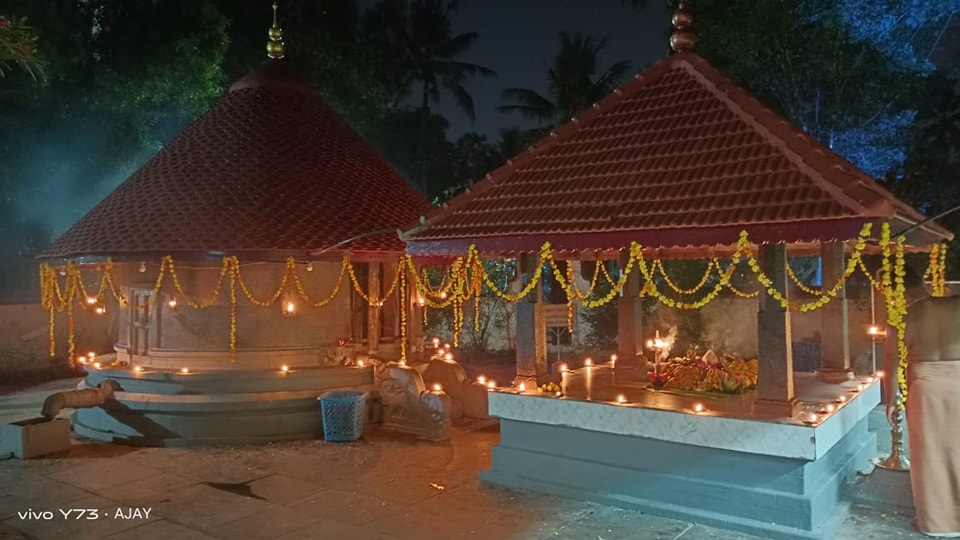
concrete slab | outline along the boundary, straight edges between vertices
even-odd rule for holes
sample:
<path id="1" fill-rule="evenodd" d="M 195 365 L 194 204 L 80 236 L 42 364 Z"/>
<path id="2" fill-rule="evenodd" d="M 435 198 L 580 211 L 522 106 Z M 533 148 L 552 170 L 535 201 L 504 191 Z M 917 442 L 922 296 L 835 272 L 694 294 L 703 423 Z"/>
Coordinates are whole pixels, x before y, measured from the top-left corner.
<path id="1" fill-rule="evenodd" d="M 729 540 L 752 537 L 683 521 L 550 496 L 479 485 L 477 473 L 490 468 L 490 450 L 499 440 L 498 426 L 470 430 L 462 426 L 455 437 L 443 443 L 425 443 L 412 438 L 371 428 L 358 443 L 338 444 L 308 441 L 214 449 L 137 448 L 77 441 L 67 455 L 48 458 L 0 461 L 0 539 L 108 538 L 142 540 L 229 538 L 389 540 L 438 537 L 519 540 L 573 539 L 690 540 Z M 912 513 L 854 505 L 835 540 L 923 539 L 912 527 Z M 22 520 L 16 514 L 28 509 L 65 509 L 89 505 L 105 508 L 150 506 L 151 520 L 84 524 Z M 880 408 L 869 417 L 882 445 L 887 438 Z"/>

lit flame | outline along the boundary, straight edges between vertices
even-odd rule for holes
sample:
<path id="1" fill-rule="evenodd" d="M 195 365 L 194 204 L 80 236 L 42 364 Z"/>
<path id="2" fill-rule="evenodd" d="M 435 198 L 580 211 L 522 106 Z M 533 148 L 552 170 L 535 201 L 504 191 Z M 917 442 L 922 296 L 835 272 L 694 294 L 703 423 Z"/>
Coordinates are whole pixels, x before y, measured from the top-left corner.
<path id="1" fill-rule="evenodd" d="M 593 365 L 593 361 L 591 357 L 590 359 L 589 357 L 584 360 L 584 366 L 590 367 Z"/>
<path id="2" fill-rule="evenodd" d="M 189 373 L 189 369 L 186 367 L 182 367 L 180 371 L 181 373 L 185 374 Z"/>
<path id="3" fill-rule="evenodd" d="M 817 421 L 819 418 L 817 414 L 813 413 L 810 413 L 808 417 L 808 422 L 812 423 Z"/>
<path id="4" fill-rule="evenodd" d="M 359 360 L 358 359 L 357 364 L 359 367 L 363 367 L 364 366 L 364 362 L 363 360 Z"/>
<path id="5" fill-rule="evenodd" d="M 140 366 L 136 366 L 135 368 L 134 366 L 134 371 L 137 372 L 142 372 L 143 370 L 144 369 Z"/>
<path id="6" fill-rule="evenodd" d="M 146 264 L 145 262 L 141 262 L 139 266 L 139 272 L 142 273 L 146 272 Z"/>
<path id="7" fill-rule="evenodd" d="M 616 354 L 611 354 L 610 358 L 611 362 L 615 363 L 618 359 L 618 355 Z"/>
<path id="8" fill-rule="evenodd" d="M 82 356 L 79 356 L 77 359 L 78 363 L 83 364 L 85 364 L 87 361 L 86 357 Z"/>
<path id="9" fill-rule="evenodd" d="M 86 302 L 88 305 L 92 305 L 96 304 L 97 301 L 95 297 L 87 297 Z"/>
<path id="10" fill-rule="evenodd" d="M 444 355 L 444 359 L 449 362 L 452 362 L 454 358 L 452 353 L 448 352 Z"/>
<path id="11" fill-rule="evenodd" d="M 287 373 L 285 372 L 289 372 L 289 368 L 288 365 L 285 364 L 281 366 L 281 371 Z"/>
<path id="12" fill-rule="evenodd" d="M 698 403 L 694 404 L 693 408 L 696 413 L 700 413 L 704 411 L 704 407 L 701 403 Z"/>
<path id="13" fill-rule="evenodd" d="M 439 383 L 433 385 L 433 391 L 436 392 L 440 392 L 442 391 L 442 387 Z"/>
<path id="14" fill-rule="evenodd" d="M 526 387 L 525 383 L 521 382 L 518 386 L 519 393 L 520 392 L 524 392 L 526 391 Z"/>
<path id="15" fill-rule="evenodd" d="M 94 352 L 88 352 L 87 356 L 91 359 L 92 359 L 96 357 L 96 353 Z"/>
<path id="16" fill-rule="evenodd" d="M 418 297 L 417 304 L 422 307 L 425 306 L 425 299 L 422 297 Z"/>
<path id="17" fill-rule="evenodd" d="M 441 291 L 440 296 L 441 299 L 446 299 L 447 297 L 447 292 L 445 291 Z"/>
<path id="18" fill-rule="evenodd" d="M 312 262 L 308 262 L 308 263 L 306 266 L 306 271 L 308 272 L 312 272 L 314 267 L 313 266 Z"/>
<path id="19" fill-rule="evenodd" d="M 621 404 L 625 403 L 626 401 L 625 395 L 621 394 L 617 396 L 617 402 Z"/>
<path id="20" fill-rule="evenodd" d="M 481 375 L 477 377 L 477 382 L 480 384 L 484 384 L 486 383 L 486 379 L 485 376 Z"/>
<path id="21" fill-rule="evenodd" d="M 285 306 L 285 312 L 288 314 L 292 314 L 296 311 L 296 306 L 294 302 L 290 301 L 288 301 Z"/>
<path id="22" fill-rule="evenodd" d="M 880 330 L 876 325 L 872 325 L 868 327 L 868 334 L 874 336 L 879 335 Z"/>
<path id="23" fill-rule="evenodd" d="M 445 343 L 444 346 L 444 347 L 446 350 L 450 350 L 451 346 L 449 343 Z"/>
<path id="24" fill-rule="evenodd" d="M 842 395 L 840 395 L 837 399 L 837 401 L 841 402 L 841 403 L 846 401 L 847 400 L 846 396 Z"/>
<path id="25" fill-rule="evenodd" d="M 876 372 L 876 376 L 879 378 L 883 378 L 884 376 L 884 371 L 882 370 L 880 370 Z"/>
<path id="26" fill-rule="evenodd" d="M 826 409 L 827 412 L 832 412 L 835 410 L 835 406 L 832 404 L 827 404 Z"/>
<path id="27" fill-rule="evenodd" d="M 94 362 L 94 364 L 93 364 L 96 369 L 100 369 L 101 367 L 101 363 L 99 362 Z"/>
<path id="28" fill-rule="evenodd" d="M 492 389 L 496 388 L 496 384 L 495 381 L 491 380 L 487 383 L 488 388 Z"/>
<path id="29" fill-rule="evenodd" d="M 171 298 L 168 302 L 168 306 L 172 309 L 176 309 L 178 306 L 178 302 L 176 298 L 174 297 L 175 298 Z"/>
<path id="30" fill-rule="evenodd" d="M 107 310 L 103 307 L 98 307 L 95 309 L 95 313 L 98 315 L 104 315 L 106 311 Z"/>
<path id="31" fill-rule="evenodd" d="M 565 364 L 560 364 L 559 368 L 562 374 L 568 371 L 568 366 L 564 363 Z"/>
<path id="32" fill-rule="evenodd" d="M 435 348 L 439 348 L 440 344 L 440 339 L 436 337 L 435 336 L 432 340 L 433 346 Z"/>

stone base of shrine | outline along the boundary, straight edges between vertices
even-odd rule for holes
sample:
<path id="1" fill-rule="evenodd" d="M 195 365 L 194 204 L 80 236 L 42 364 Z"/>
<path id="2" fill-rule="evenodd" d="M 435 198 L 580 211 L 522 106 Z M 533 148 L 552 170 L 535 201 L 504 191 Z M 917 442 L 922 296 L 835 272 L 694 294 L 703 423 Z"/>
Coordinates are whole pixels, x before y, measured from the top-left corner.
<path id="1" fill-rule="evenodd" d="M 369 391 L 366 409 L 368 421 L 380 418 L 372 367 L 341 366 L 326 368 L 301 368 L 284 372 L 276 370 L 191 371 L 187 373 L 149 369 L 137 372 L 126 366 L 114 366 L 98 369 L 87 366 L 88 375 L 78 388 L 96 387 L 107 379 L 118 383 L 122 391 L 113 392 L 113 399 L 99 407 L 76 409 L 72 417 L 72 428 L 77 435 L 101 441 L 135 445 L 176 447 L 232 445 L 315 438 L 323 435 L 323 418 L 319 396 L 333 389 L 356 389 Z"/>
<path id="2" fill-rule="evenodd" d="M 645 408 L 637 405 L 552 398 L 508 392 L 490 393 L 490 414 L 501 418 L 501 443 L 492 450 L 492 470 L 480 473 L 483 482 L 516 489 L 536 491 L 627 508 L 753 534 L 764 538 L 813 539 L 832 538 L 847 514 L 848 505 L 840 496 L 859 471 L 870 470 L 869 459 L 876 455 L 876 435 L 868 431 L 867 414 L 879 401 L 879 382 L 854 393 L 835 410 L 810 422 L 809 409 L 805 412 L 809 423 L 793 418 L 774 420 L 722 416 L 716 413 L 698 414 L 688 409 L 674 411 Z M 712 412 L 708 397 L 699 398 Z"/>

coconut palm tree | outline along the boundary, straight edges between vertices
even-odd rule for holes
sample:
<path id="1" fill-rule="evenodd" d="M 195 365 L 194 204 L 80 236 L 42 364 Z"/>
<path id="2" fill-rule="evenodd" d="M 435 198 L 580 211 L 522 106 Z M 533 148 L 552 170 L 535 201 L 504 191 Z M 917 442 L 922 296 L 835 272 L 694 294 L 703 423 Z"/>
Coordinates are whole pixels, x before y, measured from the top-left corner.
<path id="1" fill-rule="evenodd" d="M 396 89 L 396 103 L 415 94 L 420 100 L 421 136 L 430 115 L 430 104 L 438 102 L 444 92 L 452 95 L 458 105 L 471 119 L 475 119 L 474 102 L 466 86 L 469 78 L 477 76 L 494 76 L 495 72 L 481 65 L 459 60 L 476 41 L 478 37 L 476 32 L 454 33 L 450 17 L 460 4 L 459 0 L 386 0 L 371 10 L 367 18 L 369 31 L 382 32 L 380 39 L 384 41 L 388 73 Z M 421 170 L 421 183 L 425 193 L 427 188 L 425 170 Z M 427 164 L 422 153 L 425 145 L 421 144 L 421 165 Z"/>
<path id="2" fill-rule="evenodd" d="M 608 38 L 597 40 L 590 36 L 563 31 L 559 34 L 560 48 L 547 72 L 549 98 L 534 90 L 522 88 L 508 88 L 503 91 L 502 98 L 505 104 L 497 108 L 505 112 L 518 112 L 526 118 L 538 122 L 541 128 L 553 127 L 565 122 L 611 92 L 630 73 L 630 62 L 618 61 L 602 71 L 598 68 L 600 51 L 607 45 Z"/>

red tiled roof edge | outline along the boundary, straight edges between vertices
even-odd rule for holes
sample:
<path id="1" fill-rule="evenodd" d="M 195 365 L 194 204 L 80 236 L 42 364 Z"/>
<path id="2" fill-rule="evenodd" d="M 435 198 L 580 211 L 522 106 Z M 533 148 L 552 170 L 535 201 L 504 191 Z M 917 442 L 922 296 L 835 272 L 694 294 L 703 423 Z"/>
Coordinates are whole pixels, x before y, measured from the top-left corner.
<path id="1" fill-rule="evenodd" d="M 578 131 L 580 123 L 586 122 L 617 104 L 637 86 L 641 85 L 676 66 L 681 66 L 703 83 L 704 87 L 726 103 L 731 111 L 753 128 L 820 187 L 835 197 L 839 203 L 866 218 L 896 218 L 909 223 L 916 223 L 925 219 L 923 215 L 882 187 L 870 177 L 767 107 L 695 53 L 684 52 L 669 56 L 659 61 L 573 119 L 490 173 L 463 193 L 426 215 L 426 225 L 416 223 L 407 227 L 403 236 L 406 241 L 415 241 L 418 234 L 428 229 L 431 222 L 444 219 L 496 185 L 498 179 L 515 171 Z M 945 239 L 953 239 L 951 232 L 934 223 L 924 228 L 930 232 Z M 819 157 L 825 160 L 826 171 L 819 170 L 807 161 L 812 157 Z M 862 196 L 872 196 L 873 201 L 861 202 L 847 190 L 856 190 Z M 793 147 L 800 144 L 809 150 L 802 154 Z M 767 122 L 776 123 L 773 127 L 761 121 L 761 117 L 768 118 Z M 788 138 L 793 138 L 800 143 L 794 143 Z"/>
<path id="2" fill-rule="evenodd" d="M 835 196 L 840 203 L 870 217 L 899 218 L 918 223 L 926 218 L 911 206 L 902 201 L 848 161 L 766 106 L 698 55 L 691 53 L 680 53 L 681 59 L 690 74 L 704 82 L 704 86 L 728 104 L 730 110 L 766 137 L 768 142 L 781 150 L 786 158 L 803 171 L 823 189 Z M 833 164 L 825 163 L 827 170 L 819 170 L 808 161 L 815 154 Z M 855 189 L 862 195 L 873 196 L 873 201 L 861 201 L 849 192 Z M 940 233 L 952 237 L 952 233 L 941 228 Z M 806 148 L 807 152 L 802 152 L 797 148 Z M 787 139 L 799 140 L 795 144 Z M 760 117 L 767 117 L 765 122 Z"/>

